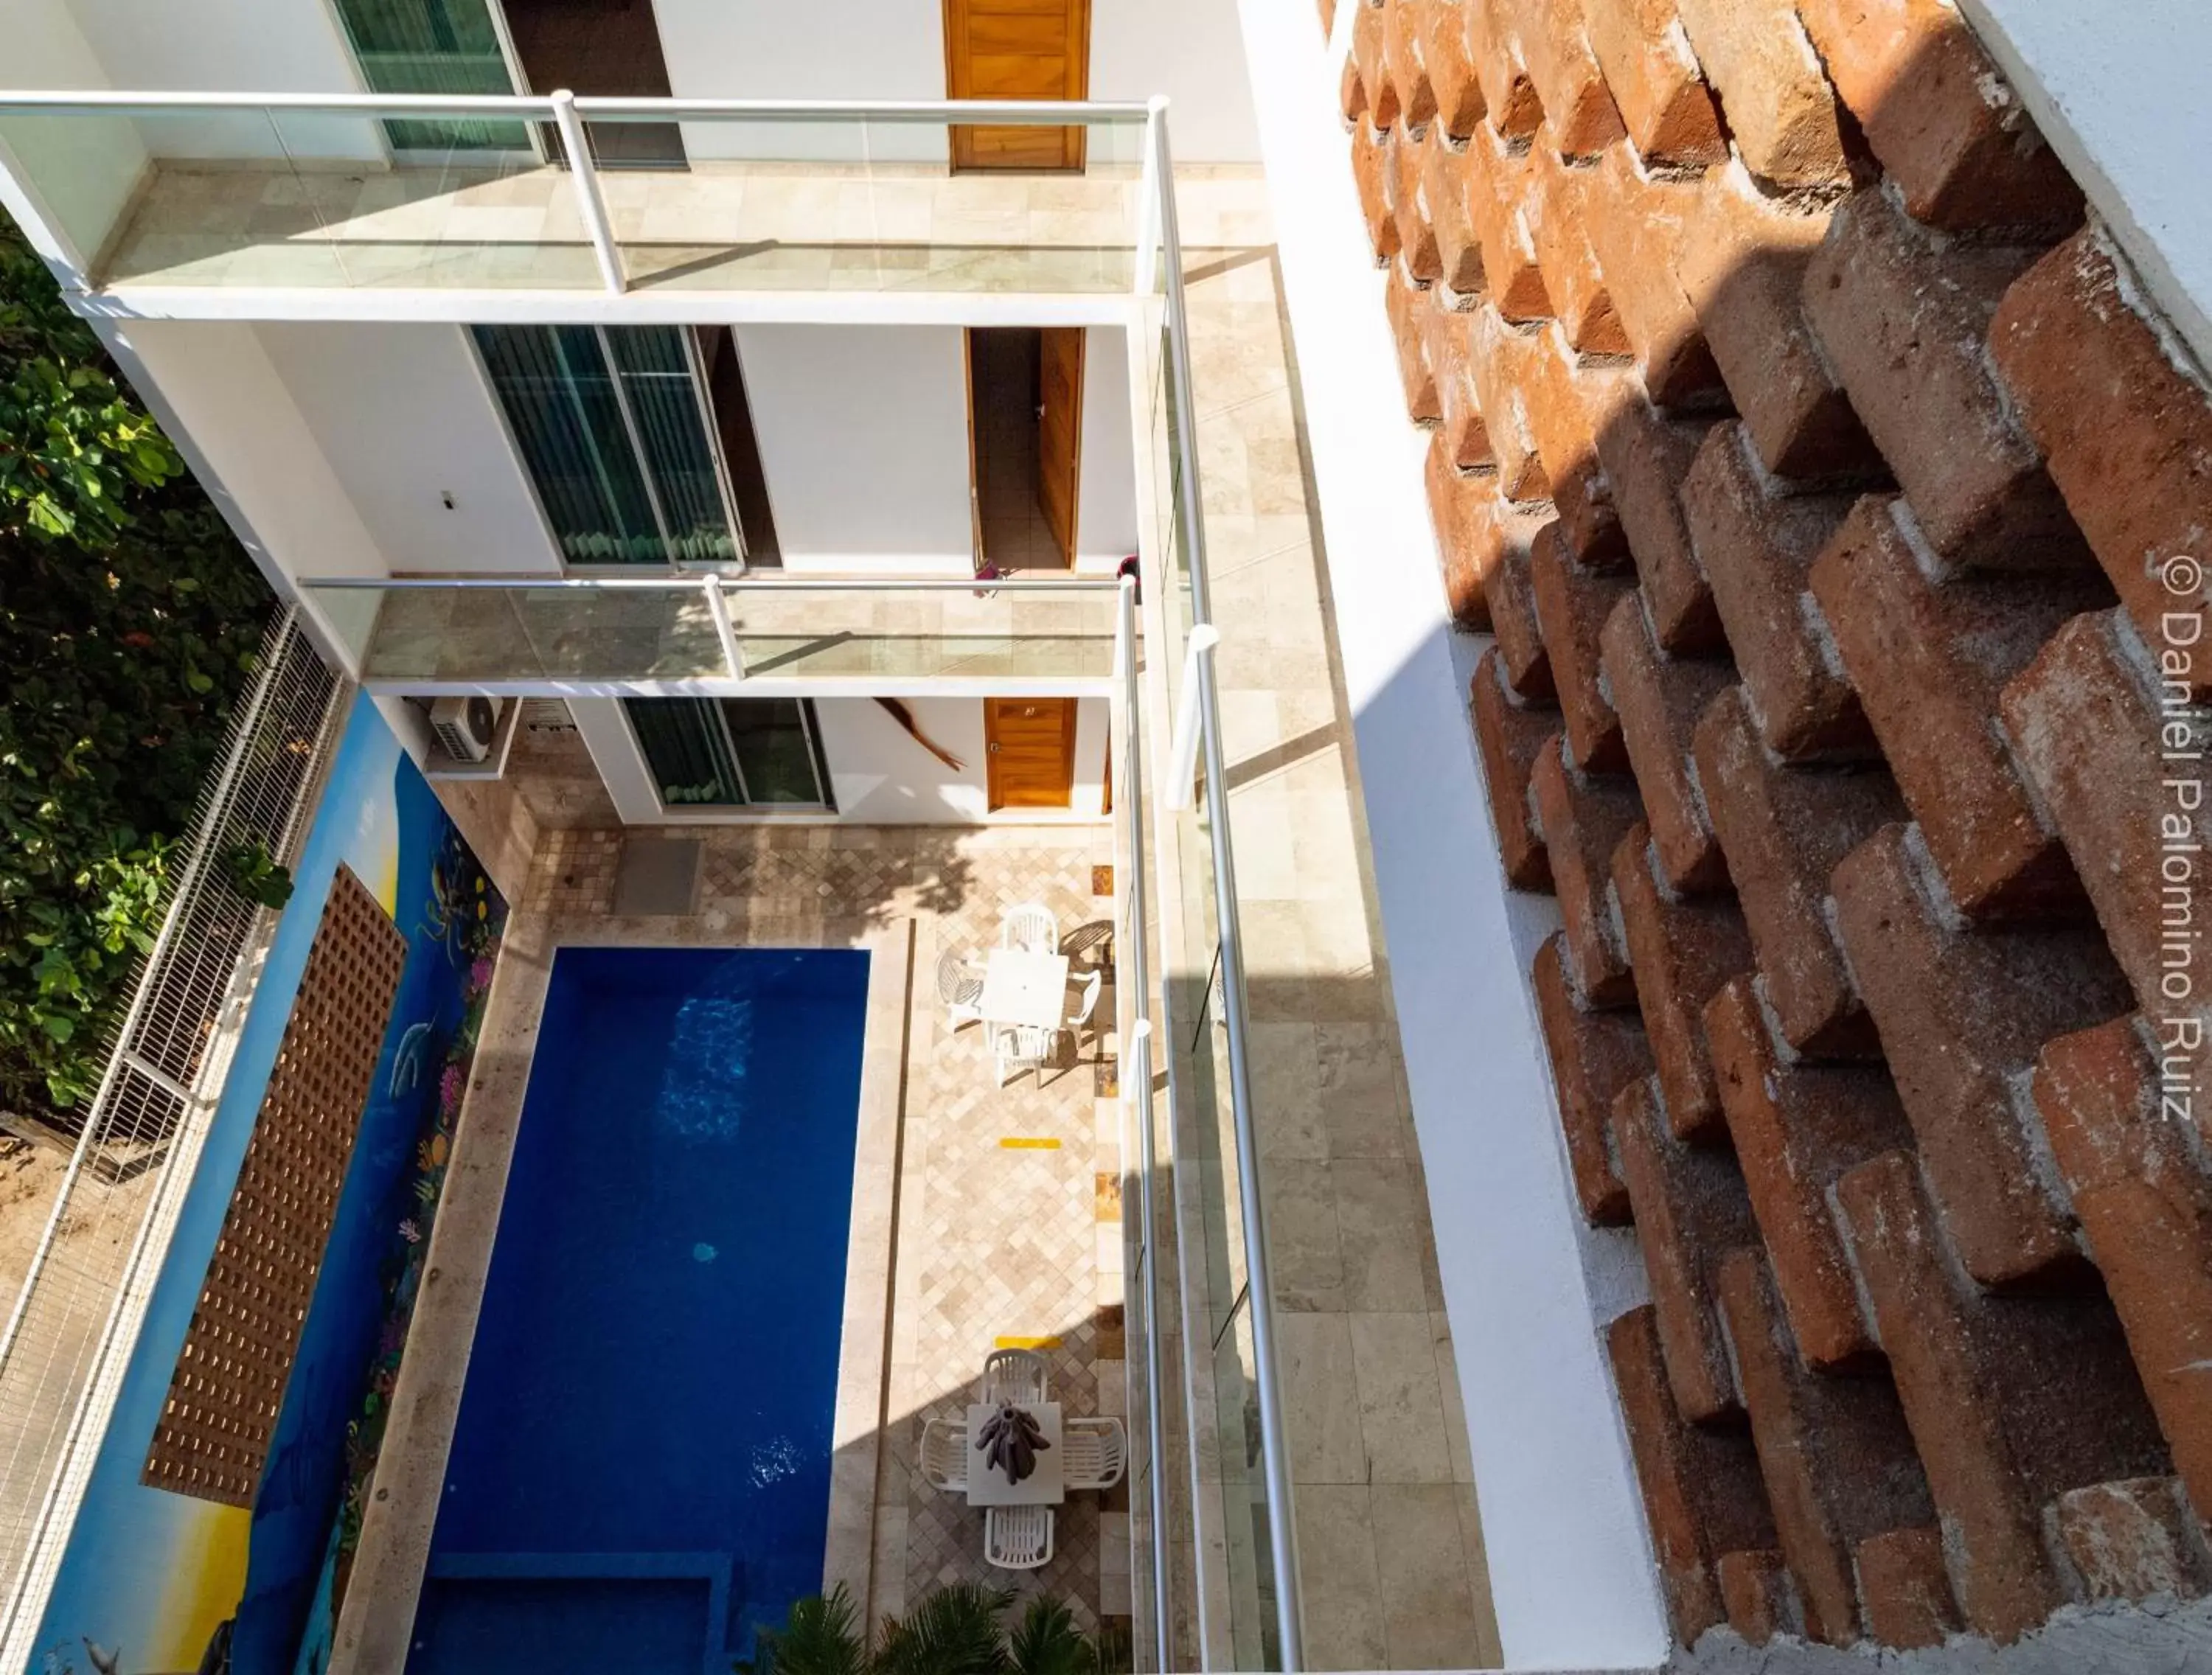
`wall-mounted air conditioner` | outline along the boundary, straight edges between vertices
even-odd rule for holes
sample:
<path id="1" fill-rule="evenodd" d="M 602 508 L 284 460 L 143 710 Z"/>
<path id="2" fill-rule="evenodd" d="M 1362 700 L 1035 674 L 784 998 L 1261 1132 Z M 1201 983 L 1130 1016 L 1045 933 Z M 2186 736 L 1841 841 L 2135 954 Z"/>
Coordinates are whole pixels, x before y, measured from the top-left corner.
<path id="1" fill-rule="evenodd" d="M 430 726 L 442 752 L 455 762 L 481 762 L 487 759 L 494 745 L 503 701 L 480 695 L 444 697 L 433 703 L 429 714 Z"/>

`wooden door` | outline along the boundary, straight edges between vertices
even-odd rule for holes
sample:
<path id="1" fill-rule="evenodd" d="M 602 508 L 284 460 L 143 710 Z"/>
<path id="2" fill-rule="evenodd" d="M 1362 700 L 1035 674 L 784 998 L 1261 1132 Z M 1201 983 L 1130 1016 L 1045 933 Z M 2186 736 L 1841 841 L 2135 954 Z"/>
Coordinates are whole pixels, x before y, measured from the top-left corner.
<path id="1" fill-rule="evenodd" d="M 948 98 L 957 100 L 1080 100 L 1087 98 L 1090 0 L 944 0 Z M 960 170 L 1080 171 L 1084 162 L 1085 129 L 956 125 L 951 130 L 952 167 Z"/>
<path id="2" fill-rule="evenodd" d="M 1059 546 L 1063 563 L 1072 567 L 1075 561 L 1079 495 L 1085 331 L 1081 326 L 1042 329 L 1041 333 L 1037 500 L 1048 529 Z"/>
<path id="3" fill-rule="evenodd" d="M 985 699 L 985 718 L 988 809 L 1065 809 L 1070 806 L 1074 764 L 1077 701 L 1073 698 Z"/>

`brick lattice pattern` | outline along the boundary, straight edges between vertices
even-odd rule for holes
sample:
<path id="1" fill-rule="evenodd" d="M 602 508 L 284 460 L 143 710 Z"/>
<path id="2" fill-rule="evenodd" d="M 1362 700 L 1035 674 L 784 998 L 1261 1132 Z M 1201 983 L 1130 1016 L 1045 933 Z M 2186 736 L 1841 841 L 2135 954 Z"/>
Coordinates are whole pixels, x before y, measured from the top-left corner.
<path id="1" fill-rule="evenodd" d="M 1488 634 L 1470 705 L 1509 881 L 1556 895 L 1563 924 L 1534 969 L 1577 1205 L 1593 1224 L 1633 1227 L 1653 1302 L 1613 1323 L 1608 1343 L 1674 1629 L 1923 1647 L 1960 1629 L 2011 1642 L 2069 1603 L 2206 1591 L 2212 1442 L 2212 1202 L 2203 1113 L 2166 1095 L 2206 1086 L 2203 980 L 2176 986 L 2177 956 L 2212 907 L 2202 862 L 2160 871 L 2212 830 L 2160 777 L 2203 748 L 2212 651 L 2199 646 L 2206 591 L 2171 558 L 2200 559 L 2212 519 L 2212 400 L 1955 7 L 1932 0 L 1353 0 L 1342 88 L 1352 161 L 1414 421 L 1431 432 L 1427 489 L 1458 624 Z"/>
<path id="2" fill-rule="evenodd" d="M 146 1484 L 239 1508 L 252 1506 L 401 976 L 408 941 L 369 891 L 343 865 L 336 873 L 233 1196 L 142 1474 Z"/>

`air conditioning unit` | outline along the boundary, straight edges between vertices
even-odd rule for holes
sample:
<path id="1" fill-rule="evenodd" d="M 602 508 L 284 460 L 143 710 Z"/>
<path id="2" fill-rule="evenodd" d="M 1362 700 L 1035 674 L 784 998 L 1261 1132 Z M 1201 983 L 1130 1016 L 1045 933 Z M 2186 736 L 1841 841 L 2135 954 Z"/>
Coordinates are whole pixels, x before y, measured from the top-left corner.
<path id="1" fill-rule="evenodd" d="M 429 715 L 431 727 L 442 751 L 451 760 L 460 762 L 482 762 L 492 750 L 503 701 L 480 695 L 446 697 L 434 702 Z"/>

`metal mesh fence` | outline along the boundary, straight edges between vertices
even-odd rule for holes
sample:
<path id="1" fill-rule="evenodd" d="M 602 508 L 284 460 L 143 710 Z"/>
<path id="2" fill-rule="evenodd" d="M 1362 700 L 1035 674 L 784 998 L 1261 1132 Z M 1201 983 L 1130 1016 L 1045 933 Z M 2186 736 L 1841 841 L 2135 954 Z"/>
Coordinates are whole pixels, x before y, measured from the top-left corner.
<path id="1" fill-rule="evenodd" d="M 224 856 L 256 847 L 282 863 L 294 860 L 340 726 L 347 692 L 288 610 L 272 625 L 262 648 L 260 673 L 234 718 L 223 761 L 204 790 L 188 841 L 179 847 L 165 923 L 138 975 L 98 1094 L 74 1126 L 75 1149 L 48 1212 L 40 1243 L 0 1342 L 0 1659 L 22 1667 L 87 1472 L 228 1068 L 229 1049 L 277 914 L 249 901 L 232 884 Z"/>

